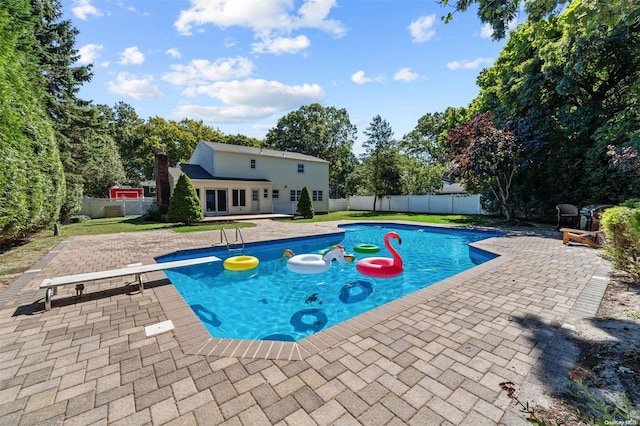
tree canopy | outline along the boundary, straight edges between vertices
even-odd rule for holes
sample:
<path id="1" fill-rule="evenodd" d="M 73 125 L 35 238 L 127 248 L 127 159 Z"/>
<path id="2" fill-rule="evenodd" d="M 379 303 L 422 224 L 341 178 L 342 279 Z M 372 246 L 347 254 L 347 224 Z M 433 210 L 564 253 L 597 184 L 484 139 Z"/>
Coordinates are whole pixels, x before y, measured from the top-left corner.
<path id="1" fill-rule="evenodd" d="M 267 133 L 264 144 L 266 148 L 302 153 L 323 159 L 330 162 L 330 197 L 335 198 L 343 197 L 345 193 L 345 183 L 347 175 L 353 170 L 357 161 L 352 151 L 353 145 L 356 138 L 357 127 L 351 124 L 347 110 L 333 107 L 323 107 L 315 102 L 314 104 L 303 106 L 281 118 L 275 127 Z"/>

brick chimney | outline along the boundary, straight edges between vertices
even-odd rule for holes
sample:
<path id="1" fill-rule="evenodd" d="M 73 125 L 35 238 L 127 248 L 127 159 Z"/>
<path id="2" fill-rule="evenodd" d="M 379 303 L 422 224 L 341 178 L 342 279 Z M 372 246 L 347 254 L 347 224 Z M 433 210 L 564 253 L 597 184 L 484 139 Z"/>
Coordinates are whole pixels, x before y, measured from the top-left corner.
<path id="1" fill-rule="evenodd" d="M 156 184 L 156 202 L 161 212 L 167 212 L 169 205 L 170 194 L 169 175 L 169 166 L 168 157 L 166 153 L 159 151 L 155 153 L 155 165 L 154 169 Z"/>

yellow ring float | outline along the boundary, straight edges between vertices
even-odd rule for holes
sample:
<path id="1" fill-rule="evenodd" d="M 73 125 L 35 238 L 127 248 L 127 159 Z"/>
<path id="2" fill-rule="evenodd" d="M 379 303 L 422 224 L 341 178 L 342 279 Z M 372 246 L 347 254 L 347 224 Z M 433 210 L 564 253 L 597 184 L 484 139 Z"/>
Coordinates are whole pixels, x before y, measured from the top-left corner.
<path id="1" fill-rule="evenodd" d="M 252 256 L 241 255 L 228 258 L 223 263 L 224 268 L 228 270 L 237 271 L 242 271 L 252 269 L 258 266 L 259 261 L 256 257 Z"/>

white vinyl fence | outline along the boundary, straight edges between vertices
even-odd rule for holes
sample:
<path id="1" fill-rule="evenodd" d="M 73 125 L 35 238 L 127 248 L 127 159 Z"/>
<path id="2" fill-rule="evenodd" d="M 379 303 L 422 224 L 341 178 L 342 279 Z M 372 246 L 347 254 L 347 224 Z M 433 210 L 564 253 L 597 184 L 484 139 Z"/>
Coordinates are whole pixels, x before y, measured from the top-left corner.
<path id="1" fill-rule="evenodd" d="M 82 208 L 78 214 L 88 216 L 92 218 L 103 218 L 107 216 L 106 212 L 115 207 L 120 207 L 120 212 L 121 216 L 139 216 L 145 214 L 148 210 L 150 208 L 156 204 L 155 197 L 151 198 L 128 199 L 122 198 L 123 199 L 114 200 L 99 198 L 84 197 Z"/>
<path id="2" fill-rule="evenodd" d="M 480 201 L 480 195 L 399 195 L 384 197 L 376 201 L 376 211 L 402 212 L 445 214 L 489 214 L 482 209 Z M 373 210 L 373 196 L 353 196 L 346 199 L 329 199 L 329 211 L 358 210 L 369 211 Z"/>

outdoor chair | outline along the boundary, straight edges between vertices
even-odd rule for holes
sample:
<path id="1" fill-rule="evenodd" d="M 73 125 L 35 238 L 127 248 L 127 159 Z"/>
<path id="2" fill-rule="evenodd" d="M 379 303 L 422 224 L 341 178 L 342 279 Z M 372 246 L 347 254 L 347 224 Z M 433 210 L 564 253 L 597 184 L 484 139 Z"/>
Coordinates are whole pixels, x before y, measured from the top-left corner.
<path id="1" fill-rule="evenodd" d="M 575 228 L 579 228 L 579 212 L 578 208 L 574 205 L 570 204 L 559 204 L 556 206 L 557 212 L 557 229 L 559 230 L 564 223 Z"/>

